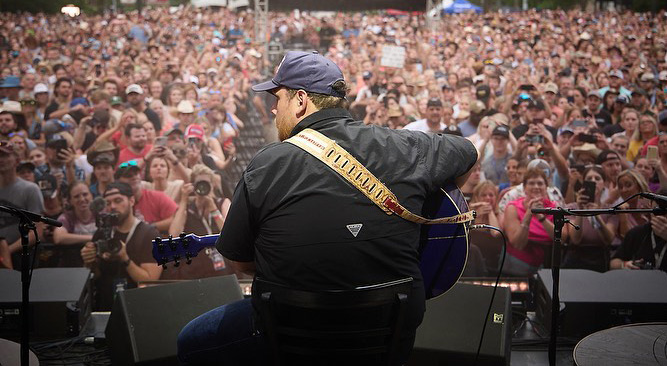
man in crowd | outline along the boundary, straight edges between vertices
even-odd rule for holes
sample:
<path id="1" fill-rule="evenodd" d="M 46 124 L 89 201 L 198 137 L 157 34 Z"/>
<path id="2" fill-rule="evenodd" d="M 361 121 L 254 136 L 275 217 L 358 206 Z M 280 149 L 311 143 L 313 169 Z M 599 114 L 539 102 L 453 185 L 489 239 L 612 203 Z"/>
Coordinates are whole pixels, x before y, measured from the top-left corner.
<path id="1" fill-rule="evenodd" d="M 37 213 L 42 213 L 44 209 L 44 203 L 39 187 L 34 183 L 25 181 L 17 176 L 16 170 L 19 163 L 19 157 L 17 152 L 13 146 L 6 140 L 0 140 L 0 205 L 12 206 Z M 21 243 L 18 228 L 19 220 L 13 216 L 5 213 L 0 213 L 0 248 L 0 253 L 4 267 L 12 268 L 12 261 L 14 268 L 20 267 L 19 256 L 21 249 Z M 34 234 L 30 234 L 31 243 L 34 243 Z M 11 254 L 14 260 L 7 256 Z"/>
<path id="2" fill-rule="evenodd" d="M 123 163 L 132 160 L 138 161 L 140 165 L 142 165 L 145 157 L 153 146 L 147 144 L 146 132 L 143 126 L 139 124 L 133 123 L 127 125 L 125 128 L 124 133 L 128 143 L 126 147 L 120 151 L 118 163 Z"/>
<path id="3" fill-rule="evenodd" d="M 162 128 L 160 118 L 154 111 L 146 106 L 145 101 L 144 90 L 140 86 L 136 84 L 131 84 L 126 89 L 126 94 L 128 103 L 130 107 L 134 109 L 138 113 L 143 113 L 153 125 L 156 131 L 161 131 Z"/>
<path id="4" fill-rule="evenodd" d="M 174 215 L 178 208 L 177 204 L 163 192 L 141 188 L 141 171 L 138 164 L 135 161 L 131 160 L 120 164 L 115 173 L 115 179 L 120 182 L 128 184 L 131 187 L 134 199 L 134 204 L 135 216 L 146 222 L 151 224 L 161 232 L 167 232 Z"/>
<path id="5" fill-rule="evenodd" d="M 93 241 L 85 244 L 81 251 L 81 255 L 84 265 L 92 270 L 95 274 L 95 284 L 97 289 L 95 299 L 95 310 L 110 310 L 113 303 L 114 294 L 120 290 L 135 287 L 138 282 L 145 281 L 158 280 L 162 272 L 162 267 L 158 266 L 151 255 L 152 248 L 151 241 L 160 234 L 154 227 L 136 217 L 134 213 L 135 198 L 131 187 L 125 183 L 116 182 L 109 184 L 104 194 L 106 205 L 106 212 L 118 215 L 118 224 L 113 227 L 113 233 L 111 237 L 103 237 L 99 229 L 93 237 Z"/>
<path id="6" fill-rule="evenodd" d="M 505 168 L 509 159 L 512 155 L 508 149 L 508 145 L 510 136 L 509 128 L 504 125 L 498 125 L 493 129 L 491 136 L 491 141 L 493 148 L 493 154 L 484 160 L 482 162 L 482 171 L 484 172 L 486 179 L 491 181 L 497 185 L 507 183 L 509 182 Z"/>
<path id="7" fill-rule="evenodd" d="M 431 98 L 427 103 L 427 117 L 408 124 L 403 128 L 409 130 L 436 133 L 441 133 L 447 126 L 442 122 L 443 108 L 443 102 L 438 98 Z"/>

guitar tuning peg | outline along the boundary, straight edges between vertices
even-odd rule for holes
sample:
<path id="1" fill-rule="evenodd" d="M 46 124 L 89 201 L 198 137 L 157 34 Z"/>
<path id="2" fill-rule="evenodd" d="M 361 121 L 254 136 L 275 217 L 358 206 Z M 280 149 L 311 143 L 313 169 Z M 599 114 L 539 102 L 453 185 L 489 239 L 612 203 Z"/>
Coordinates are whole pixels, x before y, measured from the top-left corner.
<path id="1" fill-rule="evenodd" d="M 161 237 L 156 237 L 153 242 L 156 244 L 162 243 L 160 242 L 162 241 Z"/>
<path id="2" fill-rule="evenodd" d="M 186 253 L 186 264 L 190 265 L 192 262 L 192 258 L 190 253 L 188 253 L 190 252 Z"/>
<path id="3" fill-rule="evenodd" d="M 183 239 L 187 236 L 186 235 L 185 232 L 181 232 L 179 235 L 180 238 Z"/>
<path id="4" fill-rule="evenodd" d="M 174 267 L 179 267 L 180 265 L 180 256 L 174 256 Z"/>

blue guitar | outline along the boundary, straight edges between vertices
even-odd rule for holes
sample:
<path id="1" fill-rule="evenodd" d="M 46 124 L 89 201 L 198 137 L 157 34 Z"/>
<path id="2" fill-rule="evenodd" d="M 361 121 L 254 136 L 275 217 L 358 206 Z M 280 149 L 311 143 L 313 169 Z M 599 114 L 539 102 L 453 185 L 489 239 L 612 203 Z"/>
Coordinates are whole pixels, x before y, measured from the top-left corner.
<path id="1" fill-rule="evenodd" d="M 427 299 L 441 295 L 448 290 L 458 281 L 465 267 L 468 253 L 468 228 L 470 223 L 458 224 L 422 225 L 422 232 L 420 242 L 420 268 L 422 273 Z M 198 236 L 193 234 L 186 235 L 182 233 L 179 237 L 157 238 L 153 241 L 153 256 L 157 263 L 166 267 L 166 263 L 173 262 L 175 266 L 179 266 L 182 261 L 189 263 L 202 249 L 215 245 L 219 235 Z M 422 211 L 422 215 L 427 218 L 435 218 L 452 216 L 468 211 L 468 206 L 460 190 L 454 185 L 448 185 L 435 195 L 428 198 Z"/>

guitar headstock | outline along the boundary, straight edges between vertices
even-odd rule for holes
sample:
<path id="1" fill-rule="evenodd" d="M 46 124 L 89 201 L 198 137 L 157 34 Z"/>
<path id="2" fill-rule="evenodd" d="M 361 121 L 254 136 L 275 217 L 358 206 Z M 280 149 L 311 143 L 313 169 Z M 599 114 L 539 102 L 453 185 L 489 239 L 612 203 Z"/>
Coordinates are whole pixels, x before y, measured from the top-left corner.
<path id="1" fill-rule="evenodd" d="M 187 264 L 190 264 L 193 257 L 196 257 L 201 250 L 207 247 L 214 245 L 217 236 L 213 235 L 201 237 L 194 234 L 188 234 L 182 233 L 177 237 L 172 237 L 171 235 L 167 238 L 156 238 L 152 241 L 153 245 L 152 253 L 155 260 L 166 269 L 166 263 L 173 262 L 175 267 L 179 266 L 182 260 L 185 260 Z"/>

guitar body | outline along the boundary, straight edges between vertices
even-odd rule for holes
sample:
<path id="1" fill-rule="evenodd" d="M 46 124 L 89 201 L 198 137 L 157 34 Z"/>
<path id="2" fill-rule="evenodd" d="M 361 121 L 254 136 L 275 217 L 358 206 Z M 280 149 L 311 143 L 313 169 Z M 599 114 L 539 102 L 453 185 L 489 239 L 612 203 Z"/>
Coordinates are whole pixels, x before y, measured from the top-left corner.
<path id="1" fill-rule="evenodd" d="M 420 267 L 424 282 L 426 298 L 429 299 L 440 295 L 451 289 L 461 276 L 466 264 L 468 252 L 468 228 L 471 222 L 459 224 L 422 225 L 422 231 L 420 241 Z M 427 198 L 422 213 L 424 217 L 432 219 L 457 215 L 468 211 L 468 205 L 463 195 L 456 185 L 452 184 L 444 187 L 436 194 Z"/>

